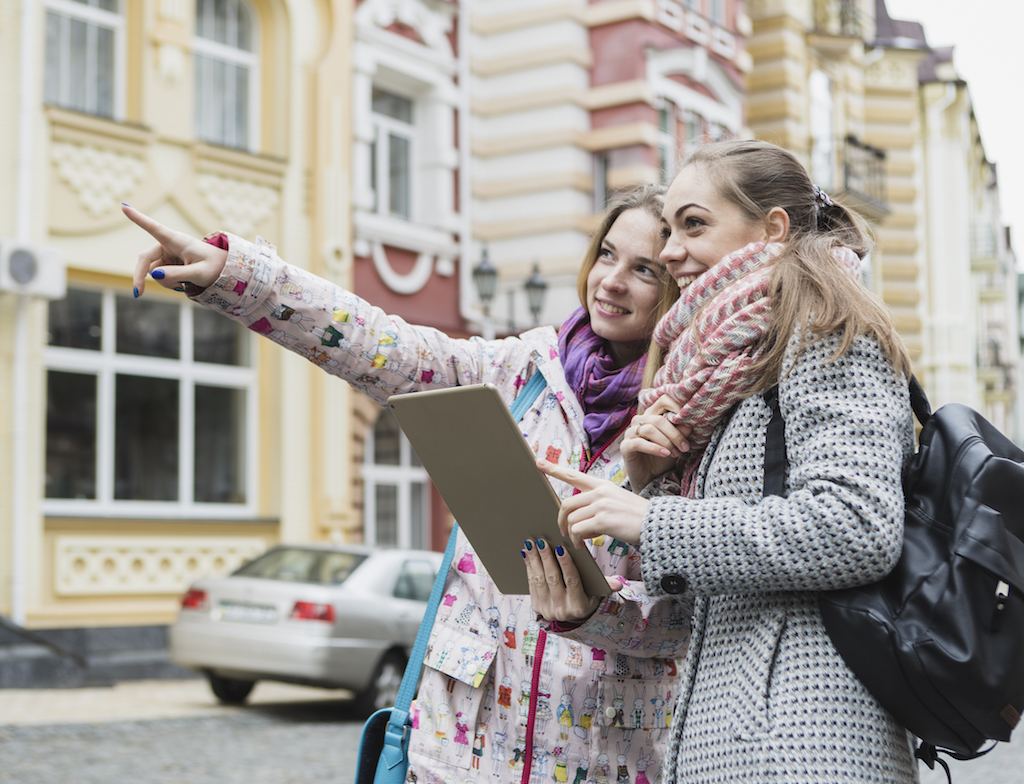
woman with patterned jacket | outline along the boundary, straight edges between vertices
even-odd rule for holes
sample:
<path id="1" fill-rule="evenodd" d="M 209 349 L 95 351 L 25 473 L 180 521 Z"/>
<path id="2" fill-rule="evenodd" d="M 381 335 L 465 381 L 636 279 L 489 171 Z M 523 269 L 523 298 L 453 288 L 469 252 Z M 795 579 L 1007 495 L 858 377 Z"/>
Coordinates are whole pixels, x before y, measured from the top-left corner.
<path id="1" fill-rule="evenodd" d="M 769 143 L 740 141 L 707 145 L 693 155 L 668 189 L 662 223 L 666 244 L 661 256 L 683 293 L 655 330 L 654 341 L 666 360 L 640 397 L 646 411 L 634 418 L 622 446 L 631 485 L 644 490 L 638 495 L 564 467 L 544 464 L 541 469 L 583 491 L 561 503 L 560 524 L 575 540 L 607 534 L 640 548 L 644 581 L 651 595 L 691 590 L 697 597 L 692 634 L 662 773 L 666 781 L 695 784 L 883 782 L 897 784 L 917 781 L 917 768 L 907 732 L 868 692 L 832 646 L 818 609 L 816 592 L 873 583 L 888 573 L 901 555 L 903 515 L 902 470 L 912 454 L 914 434 L 907 385 L 910 362 L 887 311 L 859 282 L 859 264 L 869 245 L 857 219 L 814 186 L 795 156 Z M 775 393 L 786 434 L 785 495 L 765 495 L 765 444 Z M 678 463 L 671 453 L 685 425 L 690 451 Z M 557 561 L 544 552 L 530 566 L 541 570 Z"/>
<path id="2" fill-rule="evenodd" d="M 332 284 L 281 260 L 269 243 L 216 234 L 203 242 L 166 228 L 127 206 L 123 211 L 160 243 L 139 256 L 135 277 L 136 295 L 142 294 L 147 273 L 167 288 L 184 288 L 194 301 L 216 310 L 308 358 L 381 404 L 392 394 L 488 382 L 496 385 L 510 403 L 533 374 L 542 372 L 546 385 L 520 424 L 534 452 L 602 479 L 626 480 L 618 443 L 633 416 L 653 325 L 679 293 L 657 258 L 657 224 L 665 189 L 651 186 L 637 189 L 608 210 L 590 246 L 578 280 L 581 306 L 557 333 L 547 326 L 505 340 L 456 340 L 430 328 L 411 326 Z M 605 600 L 590 599 L 575 583 L 568 592 L 579 609 L 563 638 L 540 627 L 528 597 L 501 595 L 461 532 L 444 591 L 453 601 L 435 621 L 412 717 L 409 781 L 524 782 L 553 760 L 596 774 L 600 760 L 629 745 L 631 761 L 662 756 L 667 727 L 648 706 L 678 693 L 677 659 L 685 653 L 692 603 L 671 595 L 651 599 L 643 588 L 636 551 L 607 536 L 588 544 L 615 592 Z M 622 722 L 613 706 L 643 689 L 646 711 Z M 560 495 L 573 489 L 556 482 Z M 563 720 L 551 721 L 558 707 Z"/>

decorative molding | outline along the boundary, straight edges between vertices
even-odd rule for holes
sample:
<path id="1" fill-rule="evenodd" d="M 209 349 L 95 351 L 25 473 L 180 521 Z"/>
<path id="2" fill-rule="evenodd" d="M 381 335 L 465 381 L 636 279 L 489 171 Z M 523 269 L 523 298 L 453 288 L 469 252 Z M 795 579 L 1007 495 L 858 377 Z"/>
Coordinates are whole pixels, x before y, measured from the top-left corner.
<path id="1" fill-rule="evenodd" d="M 87 596 L 102 595 L 175 594 L 184 591 L 192 581 L 203 576 L 227 573 L 266 549 L 267 541 L 257 537 L 217 538 L 187 537 L 99 536 L 57 536 L 54 545 L 55 593 L 59 596 Z"/>
<path id="2" fill-rule="evenodd" d="M 182 47 L 172 43 L 162 42 L 158 46 L 157 62 L 158 61 L 157 69 L 161 77 L 167 85 L 172 86 L 177 84 L 184 76 L 186 65 L 186 52 Z"/>
<path id="3" fill-rule="evenodd" d="M 212 173 L 202 173 L 197 176 L 197 186 L 207 205 L 217 216 L 228 230 L 240 236 L 248 236 L 252 234 L 253 229 L 272 215 L 280 200 L 280 195 L 277 189 L 251 181 Z"/>
<path id="4" fill-rule="evenodd" d="M 420 0 L 365 0 L 355 12 L 354 19 L 357 28 L 369 28 L 376 27 L 385 29 L 396 22 L 403 24 L 415 30 L 427 47 L 450 58 L 453 54 L 448 35 L 452 27 L 452 10 L 446 8 L 445 13 L 431 8 Z"/>
<path id="5" fill-rule="evenodd" d="M 116 209 L 120 202 L 129 195 L 144 177 L 146 168 L 143 158 L 88 144 L 54 141 L 51 146 L 51 159 L 60 178 L 76 193 L 83 208 L 87 210 L 96 218 Z"/>
<path id="6" fill-rule="evenodd" d="M 429 280 L 434 264 L 434 258 L 432 254 L 422 252 L 418 255 L 416 263 L 410 271 L 403 275 L 396 272 L 391 266 L 382 242 L 376 241 L 372 243 L 372 260 L 379 275 L 388 288 L 397 293 L 408 295 L 413 294 L 421 290 Z"/>

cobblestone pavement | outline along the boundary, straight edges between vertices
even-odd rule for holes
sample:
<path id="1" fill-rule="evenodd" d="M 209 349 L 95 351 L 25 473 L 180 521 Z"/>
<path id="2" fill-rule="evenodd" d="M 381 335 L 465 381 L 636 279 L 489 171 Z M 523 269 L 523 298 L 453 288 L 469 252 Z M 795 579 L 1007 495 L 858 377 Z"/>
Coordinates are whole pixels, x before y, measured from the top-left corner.
<path id="1" fill-rule="evenodd" d="M 353 784 L 354 762 L 363 720 L 353 714 L 346 693 L 259 683 L 248 705 L 241 707 L 219 707 L 203 681 L 123 683 L 109 689 L 0 690 L 0 782 L 7 784 L 324 784 Z"/>
<path id="2" fill-rule="evenodd" d="M 219 706 L 203 680 L 125 682 L 110 688 L 35 690 L 0 690 L 0 783 L 12 784 L 351 784 L 362 719 L 353 713 L 346 693 L 267 683 L 258 684 L 246 707 Z M 955 784 L 1024 784 L 1024 737 L 1011 744 L 1000 744 L 988 757 L 970 762 L 949 761 Z M 930 771 L 921 766 L 921 784 L 942 784 L 947 780 L 940 768 Z"/>

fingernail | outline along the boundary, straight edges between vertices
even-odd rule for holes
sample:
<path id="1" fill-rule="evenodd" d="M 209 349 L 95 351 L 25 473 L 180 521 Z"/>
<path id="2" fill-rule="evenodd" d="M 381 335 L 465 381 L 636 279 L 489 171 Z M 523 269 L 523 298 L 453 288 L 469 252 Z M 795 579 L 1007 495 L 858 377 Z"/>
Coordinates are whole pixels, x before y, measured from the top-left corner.
<path id="1" fill-rule="evenodd" d="M 131 207 L 131 205 L 125 202 L 122 202 L 122 205 L 125 206 Z"/>
<path id="2" fill-rule="evenodd" d="M 137 287 L 133 287 L 134 298 L 138 298 L 139 296 L 139 292 Z"/>
<path id="3" fill-rule="evenodd" d="M 532 550 L 533 544 L 529 541 L 531 540 L 526 540 L 524 544 L 527 550 Z"/>
<path id="4" fill-rule="evenodd" d="M 173 290 L 177 292 L 185 292 L 185 290 L 184 286 L 178 286 L 173 289 Z"/>
<path id="5" fill-rule="evenodd" d="M 559 557 L 563 556 L 565 552 L 563 546 L 559 545 L 557 546 L 556 547 L 556 552 Z"/>
<path id="6" fill-rule="evenodd" d="M 538 539 L 537 542 L 538 549 L 542 550 L 545 549 L 545 543 L 543 539 Z"/>
<path id="7" fill-rule="evenodd" d="M 165 278 L 165 273 L 162 269 L 157 269 L 152 271 L 151 275 L 154 279 L 161 280 Z"/>
<path id="8" fill-rule="evenodd" d="M 527 557 L 527 554 L 525 550 L 521 550 L 521 554 L 524 559 Z"/>

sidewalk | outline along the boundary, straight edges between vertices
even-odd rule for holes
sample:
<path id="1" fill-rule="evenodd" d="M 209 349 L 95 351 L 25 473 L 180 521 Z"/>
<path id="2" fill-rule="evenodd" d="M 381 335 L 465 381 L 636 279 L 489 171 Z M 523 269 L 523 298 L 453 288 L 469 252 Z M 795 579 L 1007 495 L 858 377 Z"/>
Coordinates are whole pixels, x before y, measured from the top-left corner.
<path id="1" fill-rule="evenodd" d="M 37 725 L 91 723 L 222 715 L 238 709 L 218 704 L 205 679 L 164 681 L 151 680 L 121 682 L 112 687 L 52 689 L 0 689 L 0 727 L 7 725 Z M 342 690 L 327 690 L 260 681 L 247 702 L 254 705 L 289 704 L 343 699 L 350 694 Z"/>

